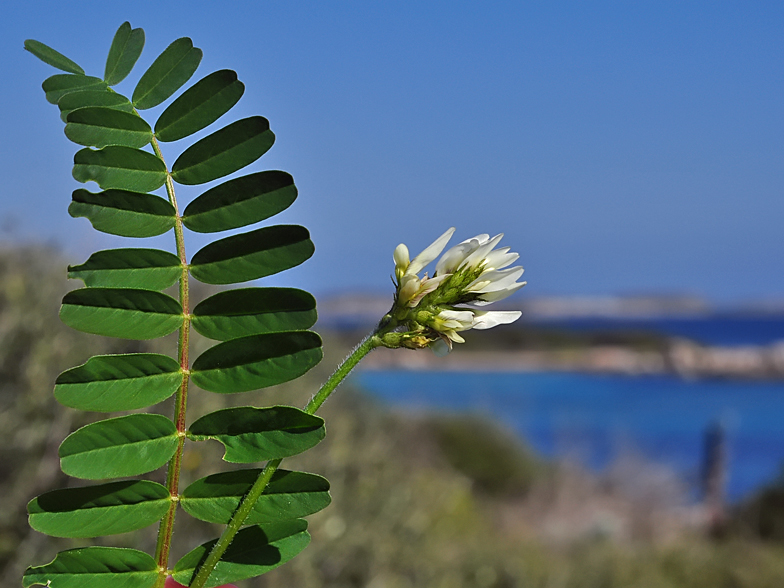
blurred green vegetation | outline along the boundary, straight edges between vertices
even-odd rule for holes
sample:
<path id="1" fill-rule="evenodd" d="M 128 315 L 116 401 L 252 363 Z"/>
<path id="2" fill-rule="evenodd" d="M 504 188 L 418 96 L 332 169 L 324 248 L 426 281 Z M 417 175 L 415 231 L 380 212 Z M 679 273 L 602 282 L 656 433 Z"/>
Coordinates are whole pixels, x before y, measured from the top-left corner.
<path id="1" fill-rule="evenodd" d="M 722 541 L 710 541 L 697 529 L 686 530 L 665 542 L 575 534 L 571 541 L 553 541 L 521 513 L 549 508 L 540 494 L 560 494 L 557 467 L 538 458 L 502 428 L 480 417 L 454 415 L 427 415 L 390 411 L 347 384 L 328 401 L 320 413 L 327 419 L 328 439 L 311 451 L 283 463 L 285 468 L 311 471 L 326 476 L 332 484 L 333 505 L 309 518 L 313 542 L 297 559 L 264 577 L 241 584 L 246 587 L 491 588 L 769 588 L 784 586 L 784 545 L 761 538 L 781 539 L 780 519 L 771 519 L 775 532 L 732 533 Z M 25 565 L 49 562 L 57 550 L 91 543 L 83 540 L 57 540 L 29 530 L 24 512 L 27 501 L 45 490 L 84 482 L 67 479 L 58 469 L 57 446 L 74 428 L 107 415 L 77 412 L 57 405 L 51 396 L 55 376 L 95 354 L 150 350 L 172 354 L 176 342 L 171 338 L 144 344 L 85 335 L 66 328 L 57 318 L 60 298 L 71 287 L 65 278 L 65 262 L 52 250 L 37 248 L 7 248 L 0 251 L 0 492 L 5 498 L 0 515 L 0 586 L 17 586 Z M 220 407 L 244 404 L 266 405 L 280 403 L 302 406 L 349 348 L 346 339 L 325 332 L 325 361 L 304 378 L 273 389 L 240 395 L 216 395 L 193 388 L 189 403 L 189 421 Z M 224 468 L 219 443 L 190 444 L 184 458 L 182 485 Z M 215 537 L 219 528 L 192 520 L 181 511 L 176 525 L 174 559 L 197 543 Z M 153 550 L 155 529 L 103 539 L 101 543 Z M 194 338 L 195 354 L 208 343 Z M 169 415 L 170 402 L 155 408 Z M 151 475 L 162 482 L 162 470 Z M 764 508 L 754 516 L 768 517 Z"/>
<path id="2" fill-rule="evenodd" d="M 735 536 L 760 538 L 767 541 L 784 544 L 784 468 L 779 476 L 769 484 L 760 489 L 757 493 L 734 509 L 727 527 L 727 533 Z"/>
<path id="3" fill-rule="evenodd" d="M 429 423 L 435 436 L 438 448 L 450 466 L 467 477 L 472 483 L 475 490 L 497 497 L 523 496 L 530 490 L 534 483 L 544 475 L 546 465 L 521 444 L 514 434 L 500 428 L 485 418 L 472 414 L 433 417 Z"/>

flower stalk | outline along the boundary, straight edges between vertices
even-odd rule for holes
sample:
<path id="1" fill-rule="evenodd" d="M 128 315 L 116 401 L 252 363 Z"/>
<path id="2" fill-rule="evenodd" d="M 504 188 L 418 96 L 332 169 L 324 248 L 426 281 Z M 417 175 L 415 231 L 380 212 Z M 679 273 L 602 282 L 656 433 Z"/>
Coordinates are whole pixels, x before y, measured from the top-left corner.
<path id="1" fill-rule="evenodd" d="M 280 466 L 282 459 L 276 459 L 268 462 L 260 473 L 253 485 L 241 502 L 227 526 L 194 577 L 190 585 L 191 588 L 203 588 L 210 575 L 231 543 L 234 537 L 239 531 L 276 471 Z M 382 345 L 379 335 L 392 325 L 388 323 L 382 327 L 381 325 L 365 338 L 339 365 L 308 403 L 303 410 L 309 414 L 314 414 L 343 380 L 348 376 L 353 369 L 370 351 Z"/>

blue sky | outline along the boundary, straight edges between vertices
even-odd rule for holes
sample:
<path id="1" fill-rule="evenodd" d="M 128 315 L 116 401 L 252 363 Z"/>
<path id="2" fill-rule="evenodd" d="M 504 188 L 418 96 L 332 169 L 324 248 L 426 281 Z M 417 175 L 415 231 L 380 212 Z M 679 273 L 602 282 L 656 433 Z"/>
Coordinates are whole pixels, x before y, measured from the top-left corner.
<path id="1" fill-rule="evenodd" d="M 784 3 L 778 2 L 307 2 L 31 2 L 6 7 L 0 27 L 4 148 L 0 163 L 5 181 L 0 197 L 0 239 L 54 242 L 78 262 L 95 249 L 152 244 L 100 235 L 84 219 L 72 220 L 66 213 L 71 191 L 81 186 L 69 175 L 75 146 L 64 137 L 56 108 L 46 102 L 39 84 L 55 71 L 21 49 L 26 37 L 48 43 L 100 77 L 113 32 L 125 20 L 146 30 L 147 44 L 135 71 L 117 90 L 130 93 L 141 72 L 175 38 L 189 35 L 205 55 L 194 81 L 219 68 L 235 69 L 247 88 L 242 101 L 220 123 L 255 114 L 267 116 L 278 139 L 272 150 L 248 170 L 283 169 L 293 174 L 301 195 L 296 203 L 274 221 L 308 226 L 318 251 L 309 262 L 270 281 L 325 293 L 349 290 L 388 292 L 393 249 L 401 240 L 417 251 L 453 225 L 460 240 L 483 232 L 505 232 L 504 242 L 520 253 L 529 284 L 519 296 L 639 293 L 690 293 L 721 303 L 784 298 L 782 226 L 784 219 Z M 208 241 L 199 237 L 188 242 L 191 254 Z M 188 141 L 168 152 L 171 163 Z M 181 191 L 184 204 L 200 191 Z M 151 242 L 171 250 L 170 238 Z"/>

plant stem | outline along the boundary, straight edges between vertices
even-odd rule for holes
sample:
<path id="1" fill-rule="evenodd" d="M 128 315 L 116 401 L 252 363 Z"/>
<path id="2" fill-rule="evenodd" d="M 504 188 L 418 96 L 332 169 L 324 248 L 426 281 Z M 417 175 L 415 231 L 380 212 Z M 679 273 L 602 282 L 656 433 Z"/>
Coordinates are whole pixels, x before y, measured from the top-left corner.
<path id="1" fill-rule="evenodd" d="M 377 329 L 364 338 L 357 346 L 341 363 L 308 403 L 304 409 L 309 414 L 314 414 L 326 400 L 334 390 L 349 374 L 358 363 L 371 351 L 382 344 Z"/>
<path id="2" fill-rule="evenodd" d="M 170 506 L 159 527 L 156 548 L 155 559 L 160 572 L 154 588 L 163 588 L 166 578 L 171 541 L 179 497 L 179 479 L 185 439 L 185 417 L 187 402 L 189 379 L 189 339 L 190 325 L 188 267 L 185 251 L 183 226 L 175 195 L 173 181 L 167 167 L 167 173 L 165 185 L 169 200 L 175 211 L 175 231 L 176 249 L 181 265 L 181 275 L 179 281 L 179 297 L 183 312 L 183 322 L 179 330 L 178 345 L 178 355 L 182 376 L 182 382 L 176 393 L 174 420 L 179 437 L 176 452 L 168 464 L 166 486 L 171 498 Z M 158 158 L 165 163 L 157 141 L 154 137 L 151 145 Z"/>
<path id="3" fill-rule="evenodd" d="M 190 584 L 190 588 L 203 588 L 210 575 L 242 526 L 281 463 L 283 459 L 276 459 L 268 462 L 234 513 L 229 523 L 201 566 Z M 377 347 L 381 346 L 380 329 L 376 329 L 369 335 L 343 360 L 332 374 L 308 403 L 304 409 L 308 414 L 314 414 L 336 388 L 349 374 L 358 363 L 371 351 Z"/>

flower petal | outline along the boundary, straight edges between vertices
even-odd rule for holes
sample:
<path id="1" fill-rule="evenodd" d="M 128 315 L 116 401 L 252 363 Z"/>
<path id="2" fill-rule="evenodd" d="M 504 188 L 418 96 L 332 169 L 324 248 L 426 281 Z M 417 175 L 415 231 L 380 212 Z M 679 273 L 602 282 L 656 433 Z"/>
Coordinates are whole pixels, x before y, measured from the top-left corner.
<path id="1" fill-rule="evenodd" d="M 516 292 L 528 283 L 526 282 L 522 282 L 513 285 L 505 289 L 481 294 L 481 298 L 470 303 L 476 306 L 484 306 L 489 304 L 506 298 Z"/>
<path id="2" fill-rule="evenodd" d="M 454 227 L 449 229 L 412 260 L 407 269 L 405 274 L 418 274 L 422 269 L 439 256 L 455 231 Z"/>
<path id="3" fill-rule="evenodd" d="M 501 249 L 490 252 L 485 259 L 485 268 L 489 270 L 492 269 L 503 269 L 518 259 L 520 254 L 516 253 L 509 253 L 510 247 L 506 247 Z"/>
<path id="4" fill-rule="evenodd" d="M 465 258 L 474 248 L 471 242 L 465 241 L 447 250 L 438 262 L 436 268 L 436 275 L 447 273 L 453 273 L 458 268 Z"/>
<path id="5" fill-rule="evenodd" d="M 479 330 L 488 329 L 503 324 L 509 324 L 519 319 L 522 314 L 520 311 L 476 311 L 474 321 L 472 328 Z"/>
<path id="6" fill-rule="evenodd" d="M 437 357 L 443 357 L 449 354 L 452 348 L 450 347 L 451 341 L 449 343 L 441 338 L 438 338 L 430 344 L 430 348 Z"/>
<path id="7" fill-rule="evenodd" d="M 503 237 L 503 233 L 502 233 L 481 244 L 476 250 L 466 257 L 462 265 L 465 266 L 477 266 L 482 263 L 487 255 Z"/>
<path id="8" fill-rule="evenodd" d="M 521 265 L 516 267 L 500 270 L 490 270 L 482 273 L 478 278 L 468 285 L 466 289 L 471 292 L 482 293 L 500 290 L 504 289 L 514 284 L 519 277 L 523 274 L 524 270 Z"/>
<path id="9" fill-rule="evenodd" d="M 423 278 L 420 283 L 419 288 L 408 302 L 408 305 L 412 307 L 416 306 L 424 296 L 435 290 L 443 280 L 451 276 L 453 274 L 444 274 L 431 278 Z"/>
<path id="10" fill-rule="evenodd" d="M 456 331 L 452 330 L 449 330 L 442 333 L 452 341 L 458 343 L 464 343 L 465 341 Z"/>
<path id="11" fill-rule="evenodd" d="M 443 310 L 438 314 L 438 318 L 445 321 L 453 321 L 459 325 L 454 328 L 459 328 L 461 327 L 465 329 L 471 328 L 474 318 L 474 312 L 470 310 L 459 311 L 449 310 Z"/>
<path id="12" fill-rule="evenodd" d="M 403 272 L 408 268 L 410 261 L 409 254 L 409 250 L 405 244 L 401 243 L 394 249 L 393 257 L 396 268 L 402 270 Z"/>
<path id="13" fill-rule="evenodd" d="M 415 275 L 404 274 L 401 278 L 398 293 L 398 302 L 401 304 L 406 304 L 416 295 L 419 290 L 421 283 L 418 277 Z"/>

